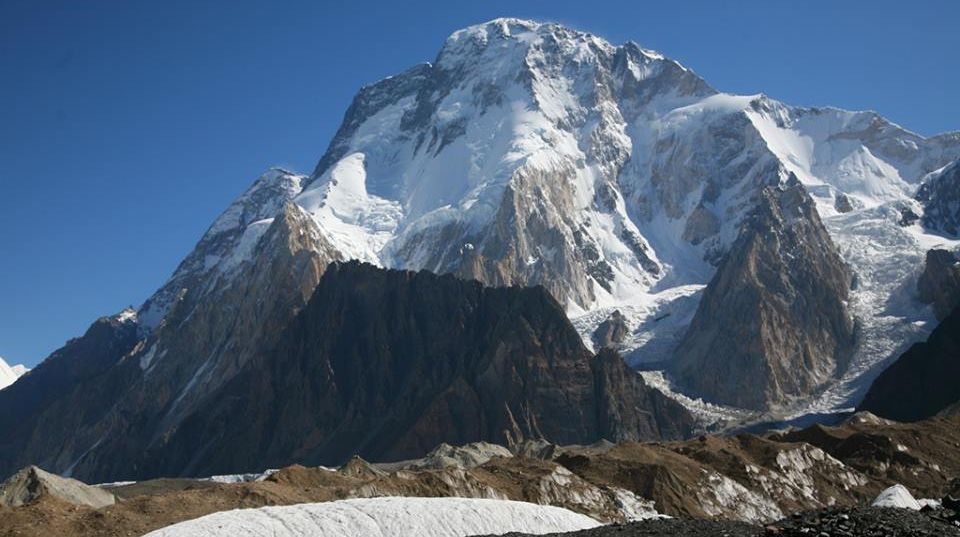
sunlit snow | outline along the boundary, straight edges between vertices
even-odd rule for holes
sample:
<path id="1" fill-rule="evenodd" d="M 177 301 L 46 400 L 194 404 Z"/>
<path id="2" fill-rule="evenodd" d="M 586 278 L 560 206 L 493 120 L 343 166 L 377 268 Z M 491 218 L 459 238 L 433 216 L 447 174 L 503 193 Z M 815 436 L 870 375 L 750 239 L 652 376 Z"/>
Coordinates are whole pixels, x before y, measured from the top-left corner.
<path id="1" fill-rule="evenodd" d="M 357 499 L 279 507 L 226 511 L 177 524 L 149 533 L 146 537 L 287 537 L 309 535 L 313 537 L 403 537 L 415 535 L 425 537 L 451 537 L 518 532 L 538 534 L 575 531 L 600 526 L 598 522 L 586 516 L 562 508 L 503 500 L 452 498 L 388 498 Z"/>

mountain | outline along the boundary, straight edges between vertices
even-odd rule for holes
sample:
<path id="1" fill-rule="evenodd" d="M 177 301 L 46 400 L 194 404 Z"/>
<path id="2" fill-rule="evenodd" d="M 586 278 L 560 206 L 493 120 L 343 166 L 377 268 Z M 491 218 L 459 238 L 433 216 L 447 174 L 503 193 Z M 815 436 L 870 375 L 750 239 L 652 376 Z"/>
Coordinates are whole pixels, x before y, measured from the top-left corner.
<path id="1" fill-rule="evenodd" d="M 919 183 L 960 157 L 960 132 L 923 138 L 873 113 L 788 106 L 763 95 L 737 96 L 719 93 L 693 71 L 661 54 L 632 43 L 615 46 L 596 36 L 557 25 L 513 19 L 499 19 L 452 33 L 433 63 L 422 64 L 361 89 L 348 110 L 340 128 L 310 177 L 288 177 L 271 202 L 262 195 L 252 218 L 223 217 L 211 231 L 230 227 L 234 242 L 214 250 L 201 240 L 192 266 L 183 266 L 174 280 L 192 283 L 191 289 L 229 285 L 231 268 L 254 256 L 270 256 L 270 250 L 254 245 L 265 224 L 255 222 L 290 201 L 316 236 L 318 265 L 329 259 L 357 259 L 386 267 L 447 273 L 493 285 L 542 285 L 562 304 L 589 345 L 602 322 L 620 311 L 617 347 L 633 365 L 668 360 L 682 342 L 696 337 L 690 325 L 706 288 L 770 186 L 784 185 L 792 173 L 809 194 L 825 238 L 854 276 L 855 289 L 839 291 L 824 303 L 846 302 L 861 339 L 850 344 L 848 334 L 836 334 L 850 348 L 843 368 L 803 367 L 793 389 L 776 390 L 756 406 L 791 407 L 793 412 L 845 408 L 859 395 L 867 378 L 933 327 L 930 310 L 907 291 L 921 260 L 930 247 L 951 247 L 954 242 L 904 215 L 924 215 L 924 204 L 914 199 Z M 147 326 L 164 316 L 169 298 L 151 301 Z M 758 357 L 774 369 L 790 368 L 781 354 L 765 352 Z M 203 376 L 208 378 L 220 351 L 213 352 Z"/>
<path id="2" fill-rule="evenodd" d="M 375 460 L 394 460 L 422 456 L 439 444 L 489 440 L 509 444 L 540 438 L 566 443 L 684 437 L 692 433 L 693 419 L 682 406 L 649 387 L 611 350 L 594 356 L 584 346 L 559 305 L 543 288 L 490 288 L 450 276 L 381 269 L 354 261 L 329 265 L 308 302 L 269 347 L 239 366 L 237 373 L 197 403 L 175 427 L 165 424 L 181 402 L 157 390 L 149 366 L 134 358 L 137 346 L 134 323 L 105 318 L 38 368 L 29 379 L 38 385 L 0 394 L 0 403 L 23 409 L 29 423 L 2 423 L 14 435 L 2 446 L 4 470 L 31 460 L 91 480 L 225 473 L 300 462 L 329 465 L 343 463 L 356 453 Z M 101 437 L 94 450 L 74 451 L 74 435 L 107 418 L 124 434 Z M 64 371 L 69 360 L 83 372 L 62 388 L 51 377 Z M 41 389 L 55 387 L 68 395 L 36 402 Z M 106 367 L 95 373 L 96 362 Z"/>
<path id="3" fill-rule="evenodd" d="M 12 384 L 29 371 L 25 366 L 19 364 L 12 366 L 8 365 L 0 356 L 0 390 Z"/>
<path id="4" fill-rule="evenodd" d="M 923 138 L 873 113 L 788 106 L 763 95 L 737 96 L 719 93 L 694 72 L 675 61 L 631 42 L 617 47 L 593 35 L 556 25 L 502 18 L 451 34 L 435 60 L 366 87 L 357 95 L 331 145 L 295 200 L 343 255 L 390 267 L 449 273 L 495 285 L 544 285 L 563 305 L 588 343 L 601 323 L 618 310 L 628 330 L 617 346 L 633 365 L 667 360 L 691 333 L 690 325 L 704 290 L 760 202 L 765 187 L 783 185 L 792 173 L 806 188 L 829 239 L 856 280 L 847 305 L 861 335 L 832 380 L 823 378 L 823 368 L 807 367 L 811 375 L 796 384 L 810 389 L 776 391 L 762 405 L 793 406 L 793 412 L 847 408 L 869 377 L 934 325 L 929 309 L 906 291 L 927 249 L 953 243 L 916 222 L 905 226 L 904 214 L 923 214 L 923 205 L 913 198 L 921 180 L 960 156 L 960 133 Z M 760 356 L 773 369 L 788 367 L 775 352 Z"/>
<path id="5" fill-rule="evenodd" d="M 660 374 L 656 386 L 693 408 L 699 405 L 677 390 L 748 408 L 745 420 L 769 409 L 784 417 L 836 411 L 854 405 L 871 377 L 935 325 L 934 312 L 914 291 L 928 249 L 954 250 L 960 242 L 929 226 L 942 220 L 931 200 L 916 198 L 920 184 L 940 184 L 950 163 L 960 159 L 960 133 L 921 137 L 873 113 L 788 106 L 764 95 L 738 96 L 720 93 L 688 67 L 633 42 L 615 46 L 596 36 L 558 25 L 499 18 L 452 33 L 432 61 L 362 88 L 346 112 L 342 125 L 310 176 L 275 168 L 266 172 L 215 221 L 168 281 L 138 309 L 101 320 L 0 396 L 16 398 L 20 407 L 0 404 L 0 426 L 18 428 L 15 438 L 0 438 L 0 472 L 16 470 L 29 456 L 55 472 L 106 473 L 111 461 L 136 460 L 145 448 L 173 438 L 188 423 L 205 423 L 232 389 L 244 394 L 257 385 L 244 378 L 283 348 L 330 264 L 355 259 L 385 268 L 449 274 L 491 286 L 541 286 L 560 304 L 586 345 L 613 346 L 650 379 Z M 788 324 L 767 333 L 784 341 L 762 340 L 747 360 L 764 372 L 755 394 L 741 400 L 746 372 L 717 377 L 718 366 L 737 363 L 743 345 L 729 344 L 705 366 L 701 327 L 729 331 L 721 339 L 750 332 L 750 321 L 772 326 L 776 319 Z M 750 282 L 758 299 L 755 307 L 717 308 L 734 289 L 725 273 L 772 276 Z M 759 213 L 794 256 L 760 244 Z M 731 259 L 752 243 L 757 273 Z M 771 199 L 796 188 L 791 176 L 804 188 L 789 200 Z M 10 415 L 10 407 L 28 410 L 25 420 Z M 631 419 L 610 406 L 609 420 Z M 810 279 L 827 278 L 823 288 L 811 289 Z M 611 370 L 610 382 L 633 378 Z"/>
<path id="6" fill-rule="evenodd" d="M 784 187 L 766 187 L 755 212 L 744 225 L 739 237 L 722 261 L 704 293 L 686 336 L 677 349 L 675 361 L 679 378 L 694 391 L 712 400 L 744 408 L 764 409 L 777 402 L 813 393 L 846 366 L 854 344 L 854 322 L 846 306 L 853 277 L 829 237 L 806 190 L 794 178 Z"/>
<path id="7" fill-rule="evenodd" d="M 902 421 L 914 421 L 930 417 L 960 402 L 960 385 L 957 381 L 960 376 L 960 304 L 957 304 L 949 315 L 944 318 L 926 341 L 914 344 L 874 381 L 858 408 L 886 418 Z"/>

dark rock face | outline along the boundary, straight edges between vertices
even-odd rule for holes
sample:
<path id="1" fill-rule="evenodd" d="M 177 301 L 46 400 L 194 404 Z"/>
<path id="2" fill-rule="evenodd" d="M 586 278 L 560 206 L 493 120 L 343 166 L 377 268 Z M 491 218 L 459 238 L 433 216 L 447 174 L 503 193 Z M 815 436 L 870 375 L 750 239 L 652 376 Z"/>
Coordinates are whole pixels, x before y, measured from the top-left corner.
<path id="1" fill-rule="evenodd" d="M 960 233 L 960 160 L 949 165 L 942 170 L 931 175 L 918 190 L 916 197 L 924 206 L 924 212 L 921 222 L 924 227 L 951 235 L 956 236 Z"/>
<path id="2" fill-rule="evenodd" d="M 103 417 L 119 398 L 126 385 L 138 376 L 136 365 L 122 360 L 137 344 L 137 325 L 133 322 L 126 322 L 111 318 L 102 318 L 93 323 L 83 336 L 73 339 L 13 385 L 0 391 L 0 470 L 0 476 L 10 475 L 32 461 L 52 466 L 52 460 L 56 453 L 67 451 L 77 442 L 74 438 L 86 425 Z M 76 406 L 83 400 L 84 412 L 76 412 Z M 66 467 L 57 469 L 63 473 Z"/>
<path id="3" fill-rule="evenodd" d="M 690 434 L 694 421 L 683 407 L 648 387 L 612 351 L 593 356 L 584 346 L 558 303 L 542 288 L 490 288 L 450 276 L 384 270 L 354 262 L 329 265 L 307 305 L 258 350 L 245 359 L 230 378 L 205 390 L 172 425 L 167 419 L 182 400 L 166 384 L 172 376 L 162 369 L 142 369 L 137 356 L 136 324 L 104 320 L 41 366 L 13 390 L 1 392 L 0 403 L 27 417 L 20 423 L 12 412 L 0 415 L 7 430 L 15 431 L 0 442 L 0 473 L 12 472 L 28 458 L 92 482 L 131 478 L 228 473 L 304 462 L 310 464 L 340 464 L 356 452 L 374 461 L 422 456 L 442 442 L 461 444 L 485 439 L 509 444 L 530 437 L 568 443 L 681 437 Z M 74 438 L 105 430 L 122 431 L 108 436 L 87 453 L 62 455 Z M 176 362 L 166 360 L 155 367 L 173 367 Z"/>
<path id="4" fill-rule="evenodd" d="M 584 347 L 560 307 L 543 288 L 485 288 L 478 283 L 424 272 L 388 271 L 354 262 L 330 265 L 313 296 L 272 353 L 249 365 L 222 393 L 197 410 L 171 438 L 146 458 L 154 464 L 148 474 L 201 474 L 302 462 L 309 464 L 340 464 L 356 453 L 370 460 L 404 459 L 423 455 L 442 442 L 457 444 L 485 440 L 510 444 L 525 438 L 545 438 L 562 444 L 689 435 L 692 419 L 682 407 L 644 385 L 640 377 L 628 370 L 619 356 L 607 351 L 594 358 Z"/>
<path id="5" fill-rule="evenodd" d="M 834 206 L 837 211 L 841 213 L 848 213 L 854 209 L 849 197 L 846 194 L 840 193 L 836 196 Z"/>
<path id="6" fill-rule="evenodd" d="M 924 269 L 918 280 L 919 299 L 924 303 L 933 305 L 934 312 L 938 320 L 943 320 L 960 302 L 960 263 L 955 255 L 950 251 L 938 249 L 932 249 L 927 252 Z"/>
<path id="7" fill-rule="evenodd" d="M 785 187 L 768 187 L 762 192 L 757 210 L 745 224 L 739 236 L 709 284 L 687 333 L 676 352 L 676 373 L 682 383 L 701 395 L 718 402 L 754 409 L 763 409 L 815 391 L 843 367 L 854 344 L 854 325 L 845 305 L 852 277 L 821 222 L 812 201 L 802 186 L 794 179 Z"/>
<path id="8" fill-rule="evenodd" d="M 899 208 L 900 215 L 899 225 L 905 227 L 911 226 L 918 221 L 920 217 L 911 207 L 907 206 L 903 206 Z"/>
<path id="9" fill-rule="evenodd" d="M 116 481 L 143 472 L 142 454 L 177 429 L 185 416 L 208 397 L 217 397 L 225 383 L 265 350 L 274 347 L 283 330 L 306 301 L 330 258 L 324 257 L 308 217 L 289 203 L 265 231 L 261 242 L 273 255 L 256 257 L 238 267 L 237 284 L 196 287 L 189 281 L 175 294 L 164 321 L 147 336 L 134 315 L 99 320 L 84 336 L 68 343 L 21 381 L 17 390 L 0 390 L 0 421 L 11 434 L 0 440 L 0 475 L 8 475 L 30 464 L 91 482 Z"/>
<path id="10" fill-rule="evenodd" d="M 933 416 L 960 401 L 960 330 L 960 307 L 955 307 L 933 332 L 926 342 L 914 344 L 876 379 L 858 408 L 886 418 L 902 421 L 913 421 Z"/>
<path id="11" fill-rule="evenodd" d="M 592 337 L 595 349 L 610 348 L 616 348 L 625 338 L 629 333 L 629 328 L 623 315 L 619 310 L 616 310 L 605 320 L 600 324 L 594 332 Z"/>

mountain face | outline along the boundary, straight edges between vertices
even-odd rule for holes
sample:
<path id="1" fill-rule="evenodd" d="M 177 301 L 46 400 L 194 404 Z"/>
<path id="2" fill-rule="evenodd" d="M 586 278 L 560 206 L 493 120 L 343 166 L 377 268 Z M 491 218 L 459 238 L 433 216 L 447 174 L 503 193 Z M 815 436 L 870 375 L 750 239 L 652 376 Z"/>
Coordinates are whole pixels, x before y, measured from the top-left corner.
<path id="1" fill-rule="evenodd" d="M 19 378 L 30 371 L 24 366 L 19 364 L 17 365 L 11 366 L 0 357 L 0 390 L 14 383 Z"/>
<path id="2" fill-rule="evenodd" d="M 138 344 L 136 323 L 128 316 L 97 319 L 83 336 L 72 340 L 15 383 L 0 392 L 0 431 L 0 475 L 7 476 L 36 461 L 58 473 L 70 473 L 73 461 L 105 437 L 89 440 L 106 427 L 102 421 L 117 423 L 115 408 L 123 393 L 138 382 L 139 368 L 133 360 L 123 360 Z M 124 439 L 120 434 L 114 441 L 120 442 Z"/>
<path id="3" fill-rule="evenodd" d="M 478 283 L 422 272 L 391 271 L 355 262 L 329 265 L 307 304 L 267 349 L 240 365 L 237 374 L 196 403 L 176 427 L 163 427 L 180 402 L 175 399 L 159 410 L 143 394 L 150 381 L 137 379 L 142 363 L 131 356 L 133 325 L 104 320 L 41 367 L 30 378 L 39 382 L 56 371 L 54 360 L 99 361 L 88 349 L 96 346 L 124 359 L 92 377 L 71 379 L 73 392 L 59 400 L 29 404 L 29 397 L 40 390 L 25 388 L 0 401 L 25 408 L 33 422 L 28 445 L 13 450 L 20 457 L 5 456 L 3 470 L 16 467 L 27 457 L 90 480 L 218 473 L 301 462 L 330 465 L 343 463 L 356 452 L 375 460 L 391 460 L 421 456 L 439 444 L 491 440 L 509 444 L 536 437 L 569 443 L 684 437 L 692 432 L 693 419 L 682 406 L 649 387 L 611 350 L 593 356 L 584 346 L 559 305 L 541 288 L 487 288 Z M 125 434 L 118 438 L 103 438 L 97 451 L 81 454 L 68 466 L 60 453 L 67 436 L 89 430 L 84 421 L 120 403 L 125 414 L 106 415 L 121 422 Z M 145 398 L 135 408 L 129 400 L 135 394 Z M 115 402 L 105 399 L 114 391 L 122 393 Z M 102 345 L 104 336 L 117 346 Z"/>
<path id="4" fill-rule="evenodd" d="M 933 416 L 960 402 L 960 385 L 957 381 L 960 376 L 960 304 L 957 304 L 949 315 L 944 318 L 926 341 L 914 344 L 875 380 L 858 408 L 886 418 L 902 421 L 915 421 Z"/>
<path id="5" fill-rule="evenodd" d="M 715 401 L 744 408 L 764 409 L 775 403 L 815 392 L 847 364 L 854 342 L 854 323 L 846 307 L 852 276 L 820 220 L 812 200 L 800 183 L 793 178 L 785 187 L 768 187 L 761 193 L 761 201 L 707 287 L 685 338 L 677 349 L 675 360 L 678 378 L 696 393 Z"/>
<path id="6" fill-rule="evenodd" d="M 353 262 L 330 265 L 308 304 L 281 337 L 278 348 L 246 368 L 224 388 L 224 393 L 208 400 L 146 458 L 158 466 L 150 474 L 178 473 L 203 474 L 237 468 L 275 467 L 296 460 L 312 464 L 339 464 L 357 453 L 371 460 L 397 460 L 422 456 L 441 443 L 459 444 L 486 439 L 510 445 L 527 438 L 545 438 L 567 443 L 688 436 L 693 421 L 680 405 L 651 389 L 612 352 L 590 355 L 565 317 L 562 309 L 543 289 L 486 288 L 477 283 L 423 272 L 388 271 Z"/>
<path id="7" fill-rule="evenodd" d="M 954 237 L 960 235 L 960 161 L 956 161 L 950 164 L 926 177 L 915 198 L 922 203 L 924 208 L 923 217 L 923 225 L 933 230 L 939 231 Z"/>
<path id="8" fill-rule="evenodd" d="M 942 321 L 960 302 L 960 261 L 955 254 L 947 250 L 933 249 L 927 252 L 923 273 L 919 277 L 917 287 L 920 301 L 927 304 L 931 304 L 937 319 Z"/>
<path id="9" fill-rule="evenodd" d="M 737 96 L 720 93 L 684 65 L 630 42 L 617 47 L 600 38 L 554 24 L 502 18 L 452 33 L 433 63 L 419 65 L 360 90 L 335 137 L 308 177 L 274 168 L 263 175 L 215 221 L 170 279 L 138 309 L 103 320 L 0 395 L 23 401 L 30 417 L 18 420 L 0 403 L 0 424 L 17 427 L 17 437 L 0 439 L 0 470 L 12 471 L 32 461 L 59 472 L 121 472 L 109 461 L 138 460 L 145 448 L 174 438 L 190 419 L 205 423 L 227 389 L 250 394 L 243 377 L 281 349 L 331 263 L 355 259 L 387 268 L 450 274 L 494 286 L 542 286 L 562 306 L 585 343 L 616 347 L 631 364 L 683 372 L 676 389 L 692 389 L 730 404 L 799 414 L 848 408 L 877 369 L 929 332 L 935 316 L 914 292 L 924 256 L 930 248 L 955 249 L 960 243 L 941 232 L 950 193 L 916 197 L 918 189 L 948 183 L 950 163 L 960 159 L 960 132 L 922 138 L 873 113 L 789 106 L 763 95 Z M 739 304 L 740 315 L 709 320 L 706 313 L 737 289 L 728 273 L 747 276 L 757 304 Z M 742 362 L 761 372 L 756 396 L 741 395 L 747 372 L 717 377 L 718 368 Z M 630 384 L 616 370 L 583 370 L 595 383 Z M 769 328 L 763 337 L 732 341 L 732 335 L 752 333 L 749 323 Z M 706 357 L 705 344 L 726 339 L 722 355 Z M 776 237 L 795 257 L 761 243 L 762 236 Z M 625 408 L 606 407 L 607 418 L 631 420 Z M 577 425 L 579 431 L 615 431 L 595 423 Z M 730 258 L 746 249 L 752 266 Z M 825 278 L 825 286 L 810 290 L 811 279 Z M 794 194 L 793 175 L 807 195 Z M 766 213 L 765 230 L 753 216 Z M 851 342 L 850 316 L 858 328 Z M 635 422 L 622 430 L 640 432 Z"/>

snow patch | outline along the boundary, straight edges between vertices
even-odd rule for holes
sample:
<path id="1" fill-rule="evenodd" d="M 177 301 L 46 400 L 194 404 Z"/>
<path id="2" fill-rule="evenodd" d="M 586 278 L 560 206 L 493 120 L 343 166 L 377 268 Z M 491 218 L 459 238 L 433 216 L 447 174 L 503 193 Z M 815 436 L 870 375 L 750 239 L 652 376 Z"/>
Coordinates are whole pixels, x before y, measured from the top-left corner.
<path id="1" fill-rule="evenodd" d="M 905 486 L 897 484 L 882 491 L 874 500 L 871 505 L 875 507 L 901 508 L 915 510 L 919 510 L 923 507 L 913 496 Z"/>
<path id="2" fill-rule="evenodd" d="M 149 533 L 146 537 L 210 537 L 219 536 L 242 537 L 277 537 L 309 535 L 316 537 L 404 537 L 412 535 L 427 537 L 449 537 L 516 532 L 540 534 L 573 531 L 598 527 L 599 523 L 589 517 L 556 507 L 503 500 L 453 498 L 385 498 L 343 500 L 332 502 L 220 512 L 177 524 Z"/>

